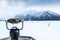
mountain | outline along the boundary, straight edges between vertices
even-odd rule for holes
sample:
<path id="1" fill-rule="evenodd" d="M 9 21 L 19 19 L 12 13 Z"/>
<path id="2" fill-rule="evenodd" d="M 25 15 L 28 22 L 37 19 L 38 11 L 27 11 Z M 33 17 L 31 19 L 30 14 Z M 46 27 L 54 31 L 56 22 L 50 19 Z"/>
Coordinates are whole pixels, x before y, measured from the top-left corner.
<path id="1" fill-rule="evenodd" d="M 50 11 L 47 11 L 43 12 L 43 14 L 41 14 L 39 19 L 42 20 L 60 20 L 60 14 L 55 13 Z"/>
<path id="2" fill-rule="evenodd" d="M 28 20 L 36 21 L 35 20 L 37 21 L 40 20 L 60 20 L 60 14 L 55 13 L 50 11 L 43 11 L 39 12 L 31 11 L 30 12 L 21 14 L 16 15 L 15 18 L 23 19 L 27 21 Z"/>

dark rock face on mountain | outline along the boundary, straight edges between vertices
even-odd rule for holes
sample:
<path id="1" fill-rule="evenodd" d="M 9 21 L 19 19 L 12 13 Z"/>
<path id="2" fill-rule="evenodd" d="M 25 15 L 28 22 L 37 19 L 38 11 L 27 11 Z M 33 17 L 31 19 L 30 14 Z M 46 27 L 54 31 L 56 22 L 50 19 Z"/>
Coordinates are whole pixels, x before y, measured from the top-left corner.
<path id="1" fill-rule="evenodd" d="M 19 14 L 14 17 L 17 18 L 27 20 L 37 21 L 42 20 L 60 20 L 60 14 L 55 13 L 50 11 L 44 11 L 40 12 L 28 12 L 27 14 L 23 13 L 25 14 L 20 14 L 19 16 Z"/>

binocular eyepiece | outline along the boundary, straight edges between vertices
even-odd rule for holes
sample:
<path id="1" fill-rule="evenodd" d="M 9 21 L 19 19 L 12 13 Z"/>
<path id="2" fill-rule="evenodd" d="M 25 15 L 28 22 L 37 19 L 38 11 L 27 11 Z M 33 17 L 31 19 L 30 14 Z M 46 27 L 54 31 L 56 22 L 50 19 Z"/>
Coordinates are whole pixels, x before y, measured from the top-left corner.
<path id="1" fill-rule="evenodd" d="M 8 19 L 7 22 L 12 23 L 12 24 L 21 22 L 21 20 L 19 19 Z"/>

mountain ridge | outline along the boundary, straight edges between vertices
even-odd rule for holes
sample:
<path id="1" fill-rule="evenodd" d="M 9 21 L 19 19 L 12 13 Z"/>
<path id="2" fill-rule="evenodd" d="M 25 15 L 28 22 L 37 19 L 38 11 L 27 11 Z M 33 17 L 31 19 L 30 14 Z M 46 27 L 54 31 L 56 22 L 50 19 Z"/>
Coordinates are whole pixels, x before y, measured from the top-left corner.
<path id="1" fill-rule="evenodd" d="M 19 14 L 14 17 L 17 18 L 27 20 L 60 20 L 60 14 L 55 13 L 50 11 L 46 11 L 36 12 L 32 11 L 34 12 L 29 12 L 25 15 L 23 14 Z"/>

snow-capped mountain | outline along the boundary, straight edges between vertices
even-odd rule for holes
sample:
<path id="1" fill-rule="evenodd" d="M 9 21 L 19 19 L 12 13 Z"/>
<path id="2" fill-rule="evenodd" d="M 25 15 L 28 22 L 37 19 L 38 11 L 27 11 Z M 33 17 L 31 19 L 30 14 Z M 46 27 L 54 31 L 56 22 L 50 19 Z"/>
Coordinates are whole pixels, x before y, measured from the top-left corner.
<path id="1" fill-rule="evenodd" d="M 44 11 L 46 12 L 42 12 L 42 14 L 40 16 L 40 20 L 60 20 L 60 14 L 55 13 L 50 11 Z"/>
<path id="2" fill-rule="evenodd" d="M 25 14 L 26 13 L 22 14 L 19 14 L 14 17 L 17 18 L 27 20 L 37 20 L 35 21 L 42 20 L 60 20 L 60 14 L 55 13 L 50 11 L 45 11 L 37 12 L 33 11 L 31 12 L 32 11 L 29 12 Z"/>

